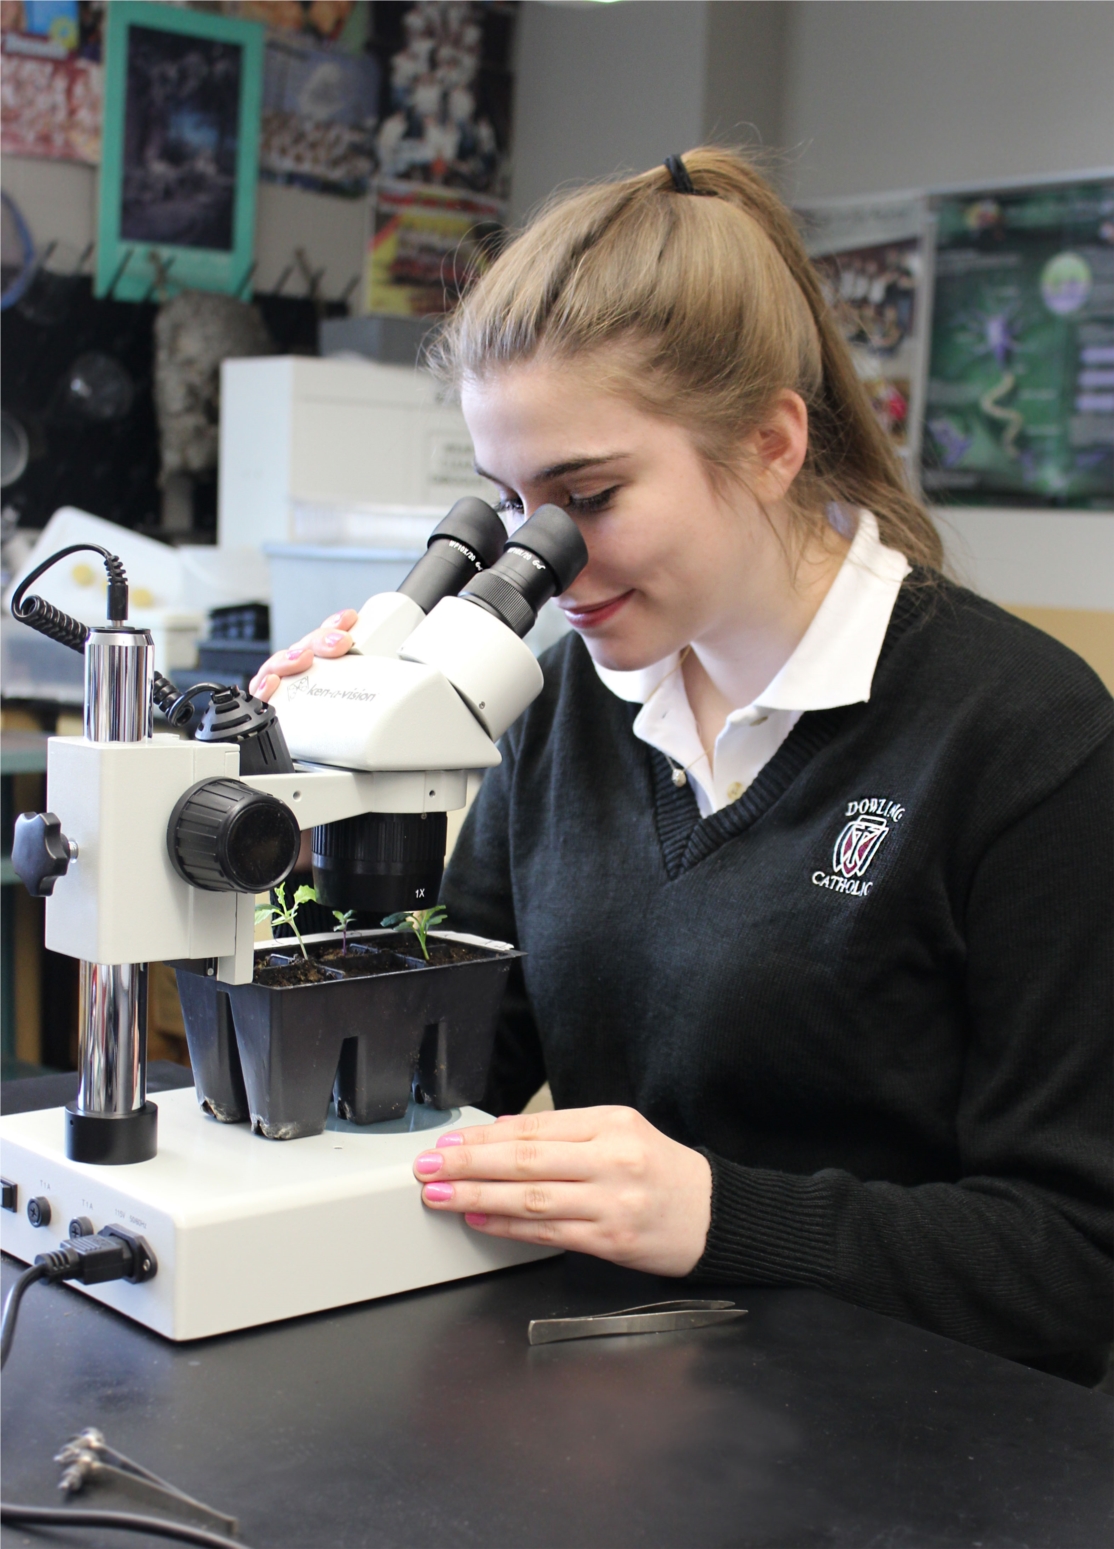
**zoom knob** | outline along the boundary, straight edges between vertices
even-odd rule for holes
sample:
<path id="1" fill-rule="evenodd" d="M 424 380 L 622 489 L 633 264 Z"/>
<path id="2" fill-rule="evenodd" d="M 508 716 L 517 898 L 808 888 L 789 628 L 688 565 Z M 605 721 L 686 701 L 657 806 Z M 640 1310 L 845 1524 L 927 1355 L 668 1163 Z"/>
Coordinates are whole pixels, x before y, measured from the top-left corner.
<path id="1" fill-rule="evenodd" d="M 301 836 L 294 813 L 280 800 L 234 779 L 223 778 L 198 782 L 182 795 L 170 816 L 167 833 L 168 854 L 175 870 L 186 882 L 205 891 L 263 893 L 281 883 L 295 867 Z"/>

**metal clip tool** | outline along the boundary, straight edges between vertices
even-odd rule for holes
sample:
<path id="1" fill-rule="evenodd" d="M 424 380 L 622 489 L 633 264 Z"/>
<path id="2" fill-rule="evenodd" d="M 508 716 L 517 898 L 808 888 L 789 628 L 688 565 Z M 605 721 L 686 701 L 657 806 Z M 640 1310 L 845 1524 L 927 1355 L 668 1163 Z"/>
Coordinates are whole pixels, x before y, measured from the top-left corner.
<path id="1" fill-rule="evenodd" d="M 532 1346 L 568 1340 L 623 1335 L 675 1332 L 733 1322 L 747 1315 L 746 1309 L 738 1308 L 734 1302 L 722 1300 L 676 1300 L 625 1309 L 605 1314 L 576 1317 L 531 1320 L 528 1326 L 528 1339 Z"/>
<path id="2" fill-rule="evenodd" d="M 220 1512 L 193 1498 L 111 1447 L 98 1429 L 89 1428 L 70 1440 L 54 1459 L 64 1470 L 58 1487 L 66 1496 L 78 1493 L 89 1482 L 113 1484 L 143 1504 L 156 1507 L 209 1528 L 216 1527 L 233 1539 L 238 1536 L 238 1522 L 236 1518 Z"/>

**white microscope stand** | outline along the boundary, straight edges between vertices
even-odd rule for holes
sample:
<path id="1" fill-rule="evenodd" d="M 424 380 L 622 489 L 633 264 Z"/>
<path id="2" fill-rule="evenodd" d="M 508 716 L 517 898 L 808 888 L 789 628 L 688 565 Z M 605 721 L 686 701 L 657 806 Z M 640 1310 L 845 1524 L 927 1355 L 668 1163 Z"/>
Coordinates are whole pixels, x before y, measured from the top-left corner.
<path id="1" fill-rule="evenodd" d="M 96 1229 L 117 1224 L 145 1237 L 159 1261 L 156 1277 L 138 1285 L 120 1281 L 78 1289 L 176 1342 L 214 1335 L 483 1273 L 551 1255 L 551 1250 L 490 1238 L 469 1229 L 460 1217 L 424 1208 L 411 1164 L 445 1129 L 486 1122 L 489 1116 L 474 1108 L 453 1111 L 438 1127 L 407 1132 L 389 1124 L 359 1131 L 347 1126 L 290 1142 L 264 1142 L 246 1125 L 224 1125 L 204 1116 L 192 1088 L 157 1094 L 160 1148 L 150 1162 L 105 1168 L 66 1159 L 61 1108 L 8 1116 L 0 1120 L 0 1165 L 4 1179 L 17 1184 L 16 1210 L 0 1212 L 0 1249 L 28 1263 L 67 1237 L 70 1219 L 87 1215 Z M 48 1199 L 52 1218 L 46 1227 L 32 1228 L 25 1209 L 34 1195 Z"/>

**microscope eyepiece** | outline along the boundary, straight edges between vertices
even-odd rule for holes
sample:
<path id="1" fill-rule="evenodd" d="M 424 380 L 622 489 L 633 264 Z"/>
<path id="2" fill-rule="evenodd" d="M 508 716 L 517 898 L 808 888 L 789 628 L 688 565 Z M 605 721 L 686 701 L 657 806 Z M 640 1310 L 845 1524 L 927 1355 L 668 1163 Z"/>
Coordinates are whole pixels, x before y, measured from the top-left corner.
<path id="1" fill-rule="evenodd" d="M 506 543 L 506 529 L 498 514 L 483 501 L 475 497 L 466 497 L 456 502 L 448 514 L 436 527 L 428 540 L 427 551 L 398 588 L 427 614 L 444 597 L 457 595 L 468 581 L 496 562 Z"/>
<path id="2" fill-rule="evenodd" d="M 469 581 L 459 595 L 492 613 L 521 637 L 531 629 L 542 606 L 554 596 L 563 592 L 583 569 L 588 559 L 587 548 L 576 524 L 562 508 L 551 504 L 539 507 L 507 542 L 502 555 L 493 566 Z"/>

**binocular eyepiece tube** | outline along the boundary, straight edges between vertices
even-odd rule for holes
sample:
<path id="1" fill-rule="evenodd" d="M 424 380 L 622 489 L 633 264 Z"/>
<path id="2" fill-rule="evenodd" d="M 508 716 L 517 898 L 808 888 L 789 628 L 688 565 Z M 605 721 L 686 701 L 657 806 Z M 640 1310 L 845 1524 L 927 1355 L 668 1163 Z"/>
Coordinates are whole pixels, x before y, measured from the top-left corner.
<path id="1" fill-rule="evenodd" d="M 434 530 L 428 541 L 426 554 L 419 560 L 397 590 L 412 600 L 427 614 L 444 597 L 457 595 L 472 578 L 497 562 L 506 542 L 506 529 L 496 512 L 481 499 L 468 497 L 458 501 Z"/>
<path id="2" fill-rule="evenodd" d="M 539 507 L 509 541 L 499 516 L 481 500 L 459 501 L 430 537 L 428 550 L 399 588 L 428 614 L 403 649 L 404 658 L 423 661 L 442 670 L 488 730 L 497 736 L 540 688 L 540 672 L 529 650 L 518 642 L 529 632 L 545 602 L 565 589 L 587 563 L 587 549 L 568 513 L 553 505 Z M 369 814 L 313 829 L 313 876 L 319 902 L 335 909 L 356 908 L 380 917 L 403 910 L 427 908 L 436 903 L 444 864 L 446 821 L 444 813 Z M 513 641 L 492 619 L 513 632 Z"/>
<path id="3" fill-rule="evenodd" d="M 539 507 L 507 542 L 501 557 L 490 567 L 469 580 L 459 595 L 492 613 L 521 637 L 530 632 L 544 604 L 567 588 L 588 562 L 587 547 L 573 520 L 560 508 L 552 504 Z"/>

